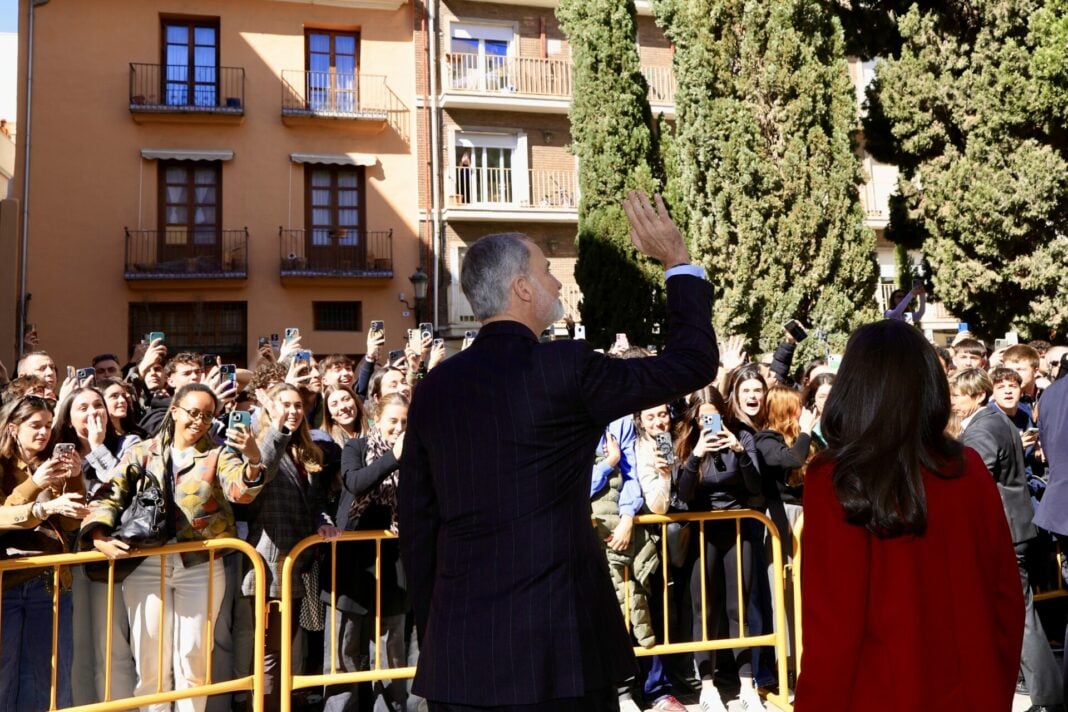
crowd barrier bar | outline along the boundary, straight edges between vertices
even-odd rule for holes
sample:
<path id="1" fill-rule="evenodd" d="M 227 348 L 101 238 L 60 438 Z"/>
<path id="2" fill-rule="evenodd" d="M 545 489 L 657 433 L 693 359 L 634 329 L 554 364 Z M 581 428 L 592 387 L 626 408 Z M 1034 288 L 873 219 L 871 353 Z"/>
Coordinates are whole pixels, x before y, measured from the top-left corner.
<path id="1" fill-rule="evenodd" d="M 387 530 L 344 531 L 335 539 L 326 540 L 318 535 L 309 536 L 295 545 L 284 559 L 282 573 L 281 618 L 282 622 L 281 643 L 281 712 L 291 712 L 292 693 L 295 689 L 382 680 L 414 678 L 416 667 L 382 668 L 381 631 L 381 541 L 398 539 L 397 535 Z M 337 673 L 337 576 L 337 543 L 354 541 L 375 541 L 375 558 L 376 602 L 374 616 L 374 641 L 375 649 L 374 664 L 371 670 Z M 293 599 L 294 569 L 300 555 L 315 545 L 329 545 L 331 584 L 328 625 L 323 633 L 330 641 L 330 674 L 294 675 L 292 658 L 293 618 L 289 606 L 300 606 L 300 599 Z"/>
<path id="2" fill-rule="evenodd" d="M 793 556 L 792 561 L 788 566 L 791 570 L 791 580 L 794 594 L 793 598 L 795 637 L 795 680 L 800 677 L 803 647 L 802 642 L 802 608 L 801 565 L 802 555 L 801 540 L 804 522 L 803 513 L 797 520 L 793 529 Z"/>
<path id="3" fill-rule="evenodd" d="M 212 682 L 211 671 L 213 634 L 211 616 L 206 618 L 206 684 L 182 690 L 162 691 L 164 666 L 158 665 L 156 694 L 110 700 L 113 607 L 115 591 L 115 563 L 98 551 L 14 558 L 0 561 L 0 586 L 5 572 L 41 568 L 52 568 L 53 621 L 51 640 L 51 682 L 49 710 L 56 710 L 57 692 L 60 579 L 61 568 L 97 562 L 108 562 L 107 616 L 105 646 L 105 700 L 93 704 L 62 708 L 69 712 L 115 712 L 131 708 L 197 697 L 243 691 L 250 691 L 253 712 L 263 712 L 264 655 L 254 655 L 252 675 L 216 683 Z M 207 602 L 211 602 L 213 591 L 213 568 L 216 564 L 216 551 L 222 549 L 236 550 L 248 557 L 253 569 L 257 593 L 254 597 L 254 650 L 262 651 L 265 643 L 265 606 L 262 592 L 265 587 L 265 570 L 263 560 L 252 546 L 242 540 L 234 538 L 219 538 L 169 544 L 156 548 L 136 550 L 126 558 L 143 558 L 193 552 L 208 553 L 209 578 Z M 165 568 L 161 566 L 160 589 L 161 600 L 165 600 Z M 165 606 L 160 605 L 160 631 L 164 628 Z M 157 652 L 159 661 L 163 659 L 161 636 Z"/>
<path id="4" fill-rule="evenodd" d="M 779 692 L 767 694 L 767 700 L 786 712 L 790 712 L 793 708 L 789 701 L 786 650 L 786 622 L 783 567 L 780 533 L 770 518 L 757 510 L 739 509 L 708 512 L 681 512 L 668 515 L 644 514 L 634 518 L 635 525 L 661 525 L 661 566 L 663 591 L 664 643 L 647 648 L 635 647 L 635 656 L 646 656 L 751 647 L 774 646 L 776 651 Z M 667 527 L 670 523 L 698 522 L 699 526 L 696 534 L 699 538 L 699 560 L 693 565 L 701 567 L 701 603 L 702 641 L 671 643 L 670 638 L 669 605 L 669 585 Z M 739 637 L 709 640 L 707 636 L 707 585 L 704 528 L 707 522 L 730 521 L 735 522 L 736 589 L 739 599 Z M 745 602 L 742 590 L 742 568 L 741 563 L 742 535 L 741 528 L 743 519 L 755 520 L 765 526 L 772 540 L 772 560 L 775 577 L 773 588 L 774 606 L 774 632 L 770 634 L 745 635 Z M 630 587 L 628 577 L 624 582 L 624 609 L 629 632 Z M 754 571 L 753 576 L 764 575 L 764 571 Z"/>

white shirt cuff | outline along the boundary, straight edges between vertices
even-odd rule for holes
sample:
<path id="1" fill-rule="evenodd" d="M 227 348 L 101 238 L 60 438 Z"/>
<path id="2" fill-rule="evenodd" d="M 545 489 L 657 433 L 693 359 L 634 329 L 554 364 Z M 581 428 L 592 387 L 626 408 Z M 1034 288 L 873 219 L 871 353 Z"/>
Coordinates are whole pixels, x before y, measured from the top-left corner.
<path id="1" fill-rule="evenodd" d="M 705 270 L 701 265 L 686 264 L 675 266 L 666 270 L 665 275 L 665 281 L 676 275 L 682 274 L 696 277 L 703 280 L 707 279 Z"/>

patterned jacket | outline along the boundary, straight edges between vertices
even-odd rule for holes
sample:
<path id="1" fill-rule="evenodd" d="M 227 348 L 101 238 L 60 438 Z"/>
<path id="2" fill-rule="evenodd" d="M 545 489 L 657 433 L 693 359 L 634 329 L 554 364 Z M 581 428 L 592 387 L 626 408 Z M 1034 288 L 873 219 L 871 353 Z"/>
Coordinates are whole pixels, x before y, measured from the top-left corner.
<path id="1" fill-rule="evenodd" d="M 263 462 L 266 468 L 259 473 L 257 479 L 250 482 L 248 462 L 242 455 L 226 447 L 215 446 L 207 437 L 197 443 L 192 464 L 175 473 L 173 497 L 177 506 L 176 539 L 180 542 L 237 536 L 235 521 L 230 502 L 245 504 L 252 501 L 277 472 L 278 453 L 284 448 L 263 449 Z M 124 454 L 110 479 L 111 491 L 97 502 L 95 510 L 84 520 L 81 532 L 82 548 L 92 549 L 90 533 L 99 526 L 110 532 L 115 529 L 128 502 L 130 486 L 126 472 L 127 466 L 134 463 L 140 464 L 162 489 L 170 463 L 169 447 L 157 436 L 133 446 Z M 207 555 L 199 552 L 181 554 L 184 565 L 188 566 L 207 561 Z M 284 437 L 274 432 L 275 439 Z"/>

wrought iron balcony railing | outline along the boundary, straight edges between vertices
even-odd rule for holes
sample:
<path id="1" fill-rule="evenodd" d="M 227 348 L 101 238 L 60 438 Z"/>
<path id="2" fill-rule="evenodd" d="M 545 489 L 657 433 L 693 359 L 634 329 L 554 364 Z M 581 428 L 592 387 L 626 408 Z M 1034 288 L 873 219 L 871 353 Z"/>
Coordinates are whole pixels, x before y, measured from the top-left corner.
<path id="1" fill-rule="evenodd" d="M 244 67 L 230 67 L 146 64 L 142 63 L 130 63 L 129 106 L 132 113 L 198 113 L 231 115 L 240 116 L 244 114 Z"/>
<path id="2" fill-rule="evenodd" d="M 372 231 L 341 229 L 286 229 L 280 227 L 280 268 L 282 277 L 393 277 L 392 230 Z"/>
<path id="3" fill-rule="evenodd" d="M 248 251 L 248 228 L 221 230 L 213 228 L 178 227 L 172 226 L 161 230 L 125 230 L 125 256 L 124 275 L 126 280 L 169 279 L 247 279 Z"/>
<path id="4" fill-rule="evenodd" d="M 381 121 L 386 121 L 393 105 L 391 93 L 388 88 L 385 76 L 327 71 L 282 70 L 282 116 L 299 116 Z"/>

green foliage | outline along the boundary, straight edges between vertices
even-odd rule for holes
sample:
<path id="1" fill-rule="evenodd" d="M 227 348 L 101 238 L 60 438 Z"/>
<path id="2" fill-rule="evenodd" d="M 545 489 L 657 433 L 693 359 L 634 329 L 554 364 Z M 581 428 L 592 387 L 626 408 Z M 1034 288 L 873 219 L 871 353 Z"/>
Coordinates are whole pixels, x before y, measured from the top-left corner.
<path id="1" fill-rule="evenodd" d="M 663 268 L 637 255 L 631 244 L 628 225 L 620 204 L 628 191 L 639 188 L 651 193 L 661 187 L 658 150 L 647 99 L 647 84 L 640 70 L 633 0 L 562 0 L 556 13 L 571 43 L 573 66 L 573 98 L 570 114 L 573 150 L 579 159 L 580 215 L 577 242 L 579 254 L 575 275 L 583 294 L 581 314 L 590 342 L 609 345 L 617 332 L 626 332 L 635 345 L 658 342 L 655 332 L 664 319 Z"/>
<path id="2" fill-rule="evenodd" d="M 677 134 L 671 140 L 670 193 L 686 211 L 681 220 L 691 244 L 691 253 L 707 267 L 716 294 L 715 325 L 721 334 L 744 333 L 752 350 L 769 351 L 782 339 L 781 324 L 793 317 L 827 333 L 834 348 L 842 345 L 847 334 L 860 323 L 876 318 L 873 298 L 875 287 L 874 235 L 864 228 L 857 190 L 862 174 L 852 138 L 857 123 L 854 93 L 848 79 L 841 25 L 821 0 L 655 0 L 657 19 L 675 45 Z"/>
<path id="3" fill-rule="evenodd" d="M 947 28 L 943 15 L 916 5 L 895 20 L 903 42 L 899 57 L 878 65 L 878 81 L 869 92 L 870 113 L 864 125 L 873 155 L 902 167 L 901 196 L 893 213 L 888 237 L 913 247 L 920 243 L 931 266 L 935 296 L 988 337 L 1014 328 L 1026 337 L 1045 337 L 1068 328 L 1068 132 L 1068 0 L 986 0 L 970 4 L 969 24 Z"/>

